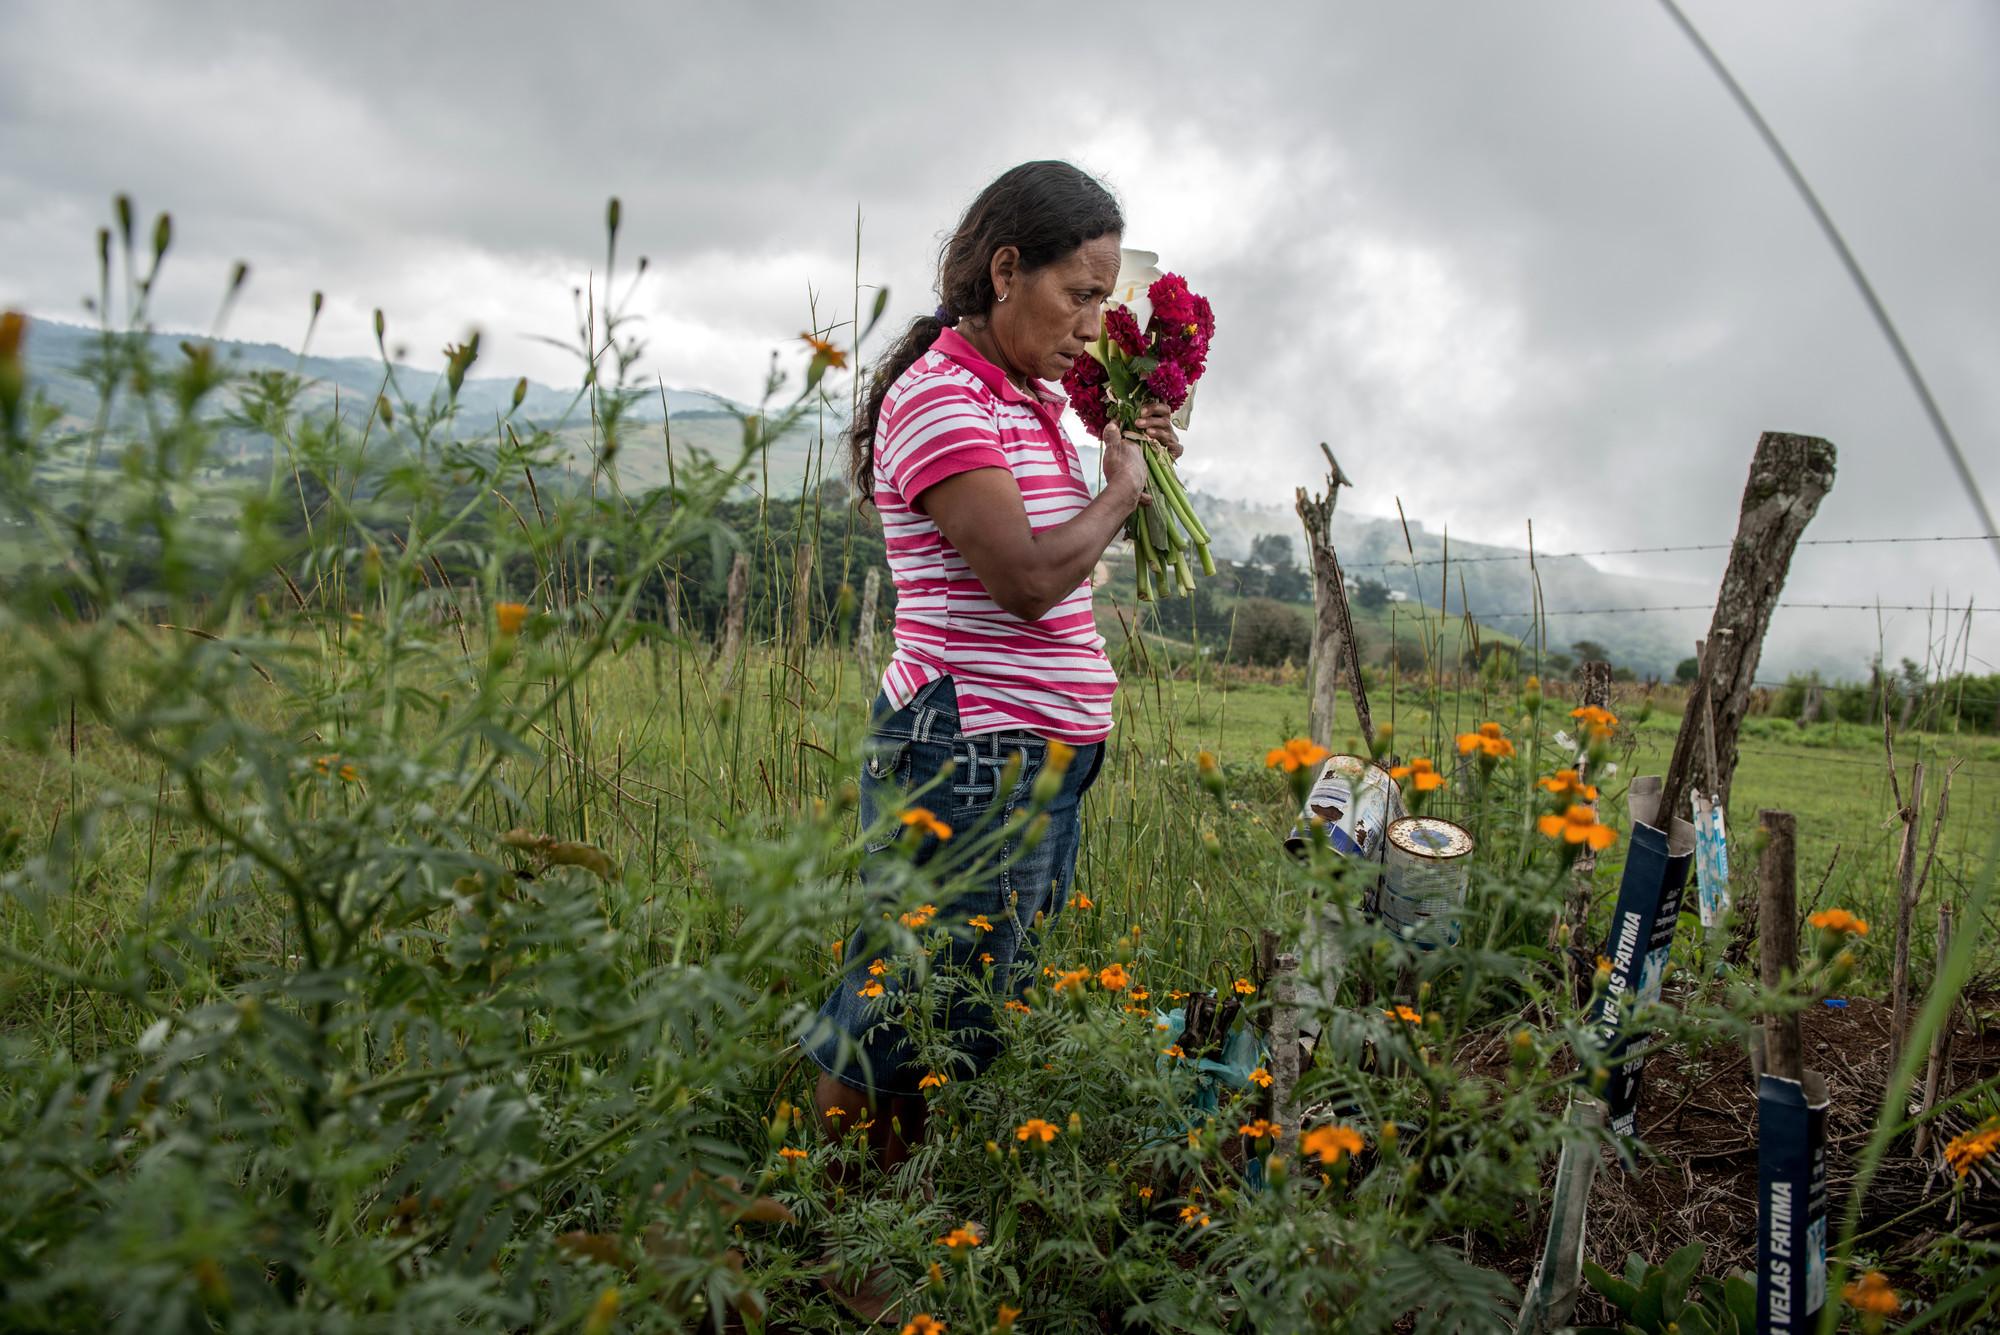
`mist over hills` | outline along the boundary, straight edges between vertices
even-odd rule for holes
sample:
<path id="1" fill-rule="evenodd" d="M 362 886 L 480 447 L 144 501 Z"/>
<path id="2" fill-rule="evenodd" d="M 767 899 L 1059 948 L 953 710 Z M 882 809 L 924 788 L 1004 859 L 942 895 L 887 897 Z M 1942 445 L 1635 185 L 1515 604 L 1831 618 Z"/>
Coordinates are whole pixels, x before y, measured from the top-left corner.
<path id="1" fill-rule="evenodd" d="M 1340 511 L 1335 518 L 1334 541 L 1351 586 L 1371 579 L 1417 602 L 1457 615 L 1469 609 L 1478 621 L 1523 637 L 1531 633 L 1537 578 L 1546 610 L 1695 606 L 1705 610 L 1598 613 L 1550 618 L 1546 632 L 1547 647 L 1560 651 L 1585 638 L 1603 647 L 1615 662 L 1642 674 L 1670 675 L 1706 629 L 1713 585 L 1609 572 L 1581 557 L 1538 555 L 1532 568 L 1523 549 L 1450 540 L 1421 524 Z M 617 461 L 622 484 L 639 491 L 667 483 L 667 439 L 682 462 L 698 451 L 718 460 L 735 459 L 743 436 L 739 414 L 753 410 L 699 389 L 665 387 L 640 397 L 628 412 L 625 445 Z M 443 392 L 443 373 L 366 358 L 305 356 L 276 344 L 214 340 L 223 362 L 239 374 L 270 370 L 294 372 L 310 381 L 302 408 L 363 419 L 393 374 L 394 398 L 418 403 Z M 25 346 L 32 384 L 79 426 L 95 411 L 96 392 L 83 371 L 100 346 L 99 330 L 51 321 L 35 321 Z M 837 436 L 845 423 L 837 407 L 832 405 L 773 442 L 749 485 L 782 497 L 844 473 Z M 1281 534 L 1303 560 L 1300 523 L 1290 506 L 1224 499 L 1196 490 L 1192 502 L 1214 536 L 1217 557 L 1243 561 L 1258 537 Z M 516 417 L 552 431 L 570 469 L 585 474 L 592 467 L 590 405 L 581 388 L 558 388 L 530 381 Z M 1815 670 L 1846 679 L 1864 675 L 1871 646 L 1864 643 L 1791 643 L 1775 639 L 1767 644 L 1760 677 Z M 516 379 L 468 376 L 459 393 L 459 414 L 470 432 L 505 417 L 512 406 Z M 224 443 L 241 463 L 270 444 L 261 434 L 225 430 Z M 163 360 L 180 358 L 183 341 L 207 341 L 194 334 L 154 333 L 151 350 Z M 1084 445 L 1086 469 L 1094 472 L 1094 449 Z"/>

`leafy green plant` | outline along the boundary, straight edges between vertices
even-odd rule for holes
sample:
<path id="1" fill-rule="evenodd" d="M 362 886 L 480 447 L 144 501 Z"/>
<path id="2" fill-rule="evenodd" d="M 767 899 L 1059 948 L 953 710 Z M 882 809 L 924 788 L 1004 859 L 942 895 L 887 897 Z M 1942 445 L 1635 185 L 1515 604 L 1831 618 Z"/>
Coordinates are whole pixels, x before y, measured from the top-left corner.
<path id="1" fill-rule="evenodd" d="M 1705 1249 L 1701 1243 L 1691 1243 L 1674 1252 L 1665 1262 L 1654 1266 L 1635 1254 L 1628 1257 L 1623 1278 L 1616 1277 L 1589 1260 L 1584 1262 L 1584 1274 L 1593 1289 L 1619 1312 L 1623 1320 L 1616 1326 L 1588 1328 L 1590 1335 L 1738 1335 L 1748 1335 L 1756 1329 L 1756 1290 L 1749 1276 L 1698 1277 Z"/>

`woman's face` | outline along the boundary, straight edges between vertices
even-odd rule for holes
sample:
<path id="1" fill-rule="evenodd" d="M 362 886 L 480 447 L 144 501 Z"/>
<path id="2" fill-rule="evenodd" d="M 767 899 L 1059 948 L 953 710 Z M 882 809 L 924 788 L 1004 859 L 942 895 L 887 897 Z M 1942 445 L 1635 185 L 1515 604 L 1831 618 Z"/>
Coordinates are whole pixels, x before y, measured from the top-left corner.
<path id="1" fill-rule="evenodd" d="M 1113 233 L 1087 241 L 1068 255 L 1032 272 L 1022 273 L 1011 256 L 1011 248 L 996 255 L 994 265 L 995 288 L 1007 296 L 990 311 L 990 330 L 1007 370 L 1044 380 L 1060 380 L 1083 350 L 1100 336 L 1102 302 L 1110 295 L 1119 270 L 1121 235 Z"/>

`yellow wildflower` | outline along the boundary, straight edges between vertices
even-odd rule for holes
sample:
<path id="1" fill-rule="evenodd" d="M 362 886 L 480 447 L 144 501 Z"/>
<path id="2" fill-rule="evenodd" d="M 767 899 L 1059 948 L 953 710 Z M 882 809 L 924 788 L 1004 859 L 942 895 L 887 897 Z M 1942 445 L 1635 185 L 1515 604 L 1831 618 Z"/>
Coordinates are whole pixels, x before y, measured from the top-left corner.
<path id="1" fill-rule="evenodd" d="M 523 627 L 528 614 L 528 609 L 524 604 L 515 602 L 500 602 L 495 605 L 496 623 L 502 635 L 507 636 L 517 635 Z"/>

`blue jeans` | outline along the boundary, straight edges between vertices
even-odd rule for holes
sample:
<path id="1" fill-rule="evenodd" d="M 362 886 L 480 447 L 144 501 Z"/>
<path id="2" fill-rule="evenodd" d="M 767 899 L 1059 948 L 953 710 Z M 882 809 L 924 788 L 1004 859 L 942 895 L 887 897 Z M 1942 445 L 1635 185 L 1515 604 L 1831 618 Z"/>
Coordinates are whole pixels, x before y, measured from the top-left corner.
<path id="1" fill-rule="evenodd" d="M 1032 787 L 1046 765 L 1048 740 L 1023 730 L 966 737 L 959 732 L 955 693 L 949 676 L 927 685 L 903 708 L 892 712 L 878 695 L 860 779 L 860 821 L 870 838 L 861 869 L 866 904 L 860 924 L 845 944 L 843 974 L 800 1041 L 822 1069 L 858 1089 L 885 1095 L 915 1095 L 929 1065 L 919 1062 L 907 1028 L 906 970 L 892 957 L 884 928 L 890 905 L 883 895 L 907 850 L 897 844 L 918 835 L 902 826 L 875 828 L 893 810 L 920 805 L 952 829 L 949 840 L 925 835 L 912 860 L 920 867 L 980 842 L 1030 804 Z M 1034 930 L 1061 912 L 1073 880 L 1080 839 L 1080 800 L 1103 765 L 1104 743 L 1080 745 L 1047 807 L 1047 831 L 1031 849 L 1010 837 L 969 866 L 949 872 L 962 889 L 918 935 L 948 930 L 948 944 L 932 944 L 928 965 L 935 1008 L 930 1020 L 947 1031 L 957 1063 L 943 1073 L 955 1079 L 985 1071 L 1001 1049 L 993 1007 L 1007 998 L 1019 998 L 1035 980 Z M 1005 768 L 1018 756 L 1020 768 L 1010 789 L 999 791 Z M 883 994 L 866 998 L 861 991 L 879 980 Z M 868 970 L 880 958 L 889 970 L 878 977 Z M 982 916 L 990 929 L 967 924 Z"/>

